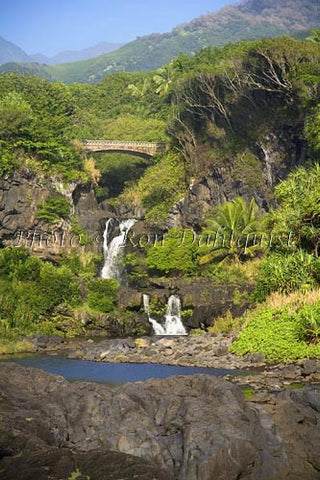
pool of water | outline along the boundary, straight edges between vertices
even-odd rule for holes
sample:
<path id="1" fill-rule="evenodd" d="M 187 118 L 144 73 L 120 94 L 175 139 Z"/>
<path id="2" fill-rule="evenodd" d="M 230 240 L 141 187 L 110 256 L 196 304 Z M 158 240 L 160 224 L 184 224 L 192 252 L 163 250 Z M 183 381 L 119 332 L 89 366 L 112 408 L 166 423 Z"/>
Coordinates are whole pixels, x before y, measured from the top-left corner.
<path id="1" fill-rule="evenodd" d="M 152 378 L 165 378 L 176 375 L 209 374 L 207 375 L 221 376 L 229 374 L 240 374 L 244 372 L 234 370 L 196 367 L 171 366 L 158 364 L 114 363 L 93 362 L 93 361 L 71 359 L 58 356 L 25 356 L 21 357 L 12 357 L 4 359 L 6 361 L 13 361 L 21 365 L 31 367 L 38 368 L 51 373 L 60 375 L 69 380 L 74 381 L 78 380 L 100 382 L 111 384 L 119 384 L 129 382 L 143 381 Z"/>

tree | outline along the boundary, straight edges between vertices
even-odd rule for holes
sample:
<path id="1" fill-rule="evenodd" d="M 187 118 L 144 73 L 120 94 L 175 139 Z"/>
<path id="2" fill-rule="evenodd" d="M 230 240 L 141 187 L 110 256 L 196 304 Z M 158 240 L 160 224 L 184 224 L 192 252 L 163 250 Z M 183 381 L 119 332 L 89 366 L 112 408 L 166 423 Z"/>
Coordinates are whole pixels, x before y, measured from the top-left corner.
<path id="1" fill-rule="evenodd" d="M 319 44 L 320 42 L 320 30 L 318 29 L 314 29 L 312 30 L 311 31 L 312 35 L 306 38 L 306 40 L 310 41 L 310 42 Z"/>
<path id="2" fill-rule="evenodd" d="M 149 90 L 150 90 L 151 84 L 150 79 L 146 78 L 145 78 L 141 84 L 141 82 L 137 84 L 129 84 L 127 88 L 131 93 L 132 96 L 138 98 L 144 97 Z"/>
<path id="3" fill-rule="evenodd" d="M 162 96 L 166 95 L 168 93 L 173 82 L 176 77 L 176 71 L 174 62 L 170 62 L 170 63 L 157 70 L 155 75 L 153 76 L 153 80 L 156 84 L 157 86 L 156 93 Z"/>
<path id="4" fill-rule="evenodd" d="M 33 114 L 32 109 L 29 103 L 25 101 L 21 94 L 14 91 L 11 91 L 0 100 L 0 139 L 11 142 L 27 135 L 26 134 L 30 135 L 31 131 L 31 126 L 33 119 Z"/>
<path id="5" fill-rule="evenodd" d="M 213 216 L 207 220 L 208 228 L 203 231 L 207 239 L 211 238 L 212 245 L 209 252 L 201 256 L 199 262 L 201 264 L 205 264 L 215 260 L 221 262 L 232 259 L 237 262 L 248 256 L 252 256 L 259 247 L 254 242 L 250 244 L 250 234 L 252 238 L 262 232 L 262 224 L 259 209 L 254 199 L 252 198 L 248 206 L 243 197 L 238 197 L 233 200 L 219 205 L 218 206 Z M 206 251 L 211 242 L 207 240 Z"/>

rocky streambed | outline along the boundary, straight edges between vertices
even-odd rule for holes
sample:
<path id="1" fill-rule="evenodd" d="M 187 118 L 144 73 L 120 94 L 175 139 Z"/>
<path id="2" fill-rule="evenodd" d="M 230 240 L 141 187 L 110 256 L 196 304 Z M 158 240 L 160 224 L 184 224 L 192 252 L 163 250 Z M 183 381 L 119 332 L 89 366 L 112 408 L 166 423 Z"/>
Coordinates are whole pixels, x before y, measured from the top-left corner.
<path id="1" fill-rule="evenodd" d="M 314 386 L 275 393 L 256 393 L 247 401 L 238 386 L 220 378 L 202 375 L 172 377 L 164 380 L 149 380 L 145 382 L 129 383 L 116 387 L 86 382 L 69 382 L 62 378 L 37 369 L 27 368 L 11 363 L 1 363 L 0 371 L 0 480 L 60 480 L 70 478 L 97 480 L 143 479 L 150 480 L 299 480 L 316 480 L 320 478 L 320 387 Z"/>
<path id="2" fill-rule="evenodd" d="M 255 355 L 245 358 L 230 353 L 228 349 L 234 339 L 233 335 L 213 335 L 203 334 L 203 335 L 183 337 L 153 337 L 114 339 L 82 339 L 65 342 L 59 337 L 47 337 L 43 335 L 36 335 L 32 340 L 36 351 L 54 355 L 62 354 L 70 358 L 89 360 L 97 362 L 151 363 L 171 365 L 204 367 L 234 370 L 236 375 L 230 374 L 225 378 L 243 386 L 248 386 L 257 391 L 279 391 L 292 386 L 301 386 L 309 384 L 320 384 L 320 361 L 304 359 L 290 365 L 279 364 L 273 365 L 268 364 L 262 355 Z M 242 374 L 238 375 L 241 369 Z"/>

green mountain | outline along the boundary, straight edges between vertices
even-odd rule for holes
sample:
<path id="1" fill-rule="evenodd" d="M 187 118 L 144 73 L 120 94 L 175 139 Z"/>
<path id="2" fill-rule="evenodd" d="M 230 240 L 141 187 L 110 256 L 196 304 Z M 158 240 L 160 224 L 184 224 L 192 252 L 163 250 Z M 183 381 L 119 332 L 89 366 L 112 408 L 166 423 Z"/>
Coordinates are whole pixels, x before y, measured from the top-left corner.
<path id="1" fill-rule="evenodd" d="M 6 40 L 2 37 L 0 35 L 0 65 L 9 62 L 28 62 L 30 57 L 21 48 L 14 44 Z"/>
<path id="2" fill-rule="evenodd" d="M 248 0 L 239 4 L 227 6 L 218 12 L 200 16 L 189 23 L 178 26 L 168 33 L 162 34 L 154 34 L 138 38 L 113 52 L 80 62 L 66 63 L 48 67 L 42 67 L 38 65 L 31 64 L 23 66 L 23 71 L 27 71 L 68 83 L 76 82 L 95 83 L 101 80 L 104 76 L 116 72 L 126 71 L 130 72 L 154 70 L 162 66 L 181 53 L 192 55 L 203 47 L 210 45 L 220 46 L 224 44 L 241 40 L 248 40 L 285 35 L 303 36 L 306 31 L 320 26 L 320 4 L 318 0 Z M 0 71 L 21 71 L 22 66 L 10 65 L 1 66 Z"/>

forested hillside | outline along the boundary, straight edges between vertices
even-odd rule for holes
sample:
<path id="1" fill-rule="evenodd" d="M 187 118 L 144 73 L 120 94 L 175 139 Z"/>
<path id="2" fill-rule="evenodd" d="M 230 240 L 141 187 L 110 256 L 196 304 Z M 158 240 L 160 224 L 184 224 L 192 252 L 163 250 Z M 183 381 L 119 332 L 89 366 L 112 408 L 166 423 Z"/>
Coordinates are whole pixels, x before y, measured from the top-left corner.
<path id="1" fill-rule="evenodd" d="M 239 353 L 260 352 L 272 359 L 292 360 L 302 355 L 319 357 L 319 323 L 312 313 L 319 310 L 318 295 L 310 295 L 302 307 L 303 292 L 316 290 L 320 282 L 319 248 L 320 244 L 319 204 L 320 116 L 320 54 L 319 31 L 315 31 L 306 42 L 283 37 L 205 48 L 191 58 L 182 54 L 161 69 L 145 73 L 116 73 L 93 85 L 52 83 L 33 76 L 5 73 L 0 78 L 0 165 L 3 183 L 2 233 L 4 245 L 11 245 L 15 232 L 7 226 L 17 218 L 22 203 L 29 204 L 21 221 L 34 221 L 27 227 L 47 231 L 54 226 L 81 235 L 82 244 L 77 251 L 68 251 L 62 256 L 56 251 L 43 260 L 35 259 L 24 250 L 5 248 L 1 250 L 1 295 L 0 308 L 1 328 L 5 335 L 41 330 L 71 334 L 65 318 L 72 318 L 72 331 L 76 331 L 83 316 L 101 324 L 102 315 L 113 315 L 125 333 L 130 322 L 117 303 L 117 281 L 98 279 L 99 249 L 88 226 L 88 216 L 98 223 L 109 216 L 139 219 L 140 233 L 167 234 L 165 244 L 143 246 L 138 244 L 127 250 L 125 261 L 129 286 L 141 292 L 150 287 L 149 278 L 165 285 L 205 278 L 208 284 L 237 286 L 231 303 L 235 306 L 258 305 L 253 317 L 254 335 L 250 329 L 232 347 Z M 165 141 L 168 147 L 166 153 L 147 159 L 121 154 L 85 154 L 80 139 L 99 139 Z M 31 202 L 19 196 L 20 207 L 13 208 L 4 198 L 25 177 L 35 186 L 32 194 L 40 200 Z M 288 317 L 285 302 L 260 304 L 274 294 L 290 294 L 299 291 Z M 274 322 L 265 320 L 276 316 L 289 344 L 275 346 Z M 239 328 L 245 319 L 236 320 L 230 312 L 221 321 L 221 329 Z M 206 241 L 180 241 L 186 227 L 203 236 Z M 89 214 L 78 206 L 90 194 Z M 193 306 L 185 300 L 185 316 L 191 315 Z M 228 241 L 212 242 L 221 232 Z M 274 243 L 262 240 L 272 235 L 279 239 Z M 300 342 L 295 350 L 289 346 L 297 337 Z M 164 307 L 156 303 L 150 307 L 159 312 Z M 256 331 L 270 340 L 264 344 Z"/>
<path id="2" fill-rule="evenodd" d="M 159 68 L 181 53 L 185 53 L 191 56 L 205 46 L 218 46 L 241 40 L 250 40 L 287 34 L 299 37 L 306 37 L 311 29 L 320 27 L 320 9 L 318 0 L 283 0 L 276 2 L 272 0 L 248 0 L 238 4 L 229 6 L 216 13 L 210 13 L 197 18 L 190 22 L 176 27 L 170 32 L 163 34 L 154 34 L 138 38 L 113 52 L 89 60 L 52 66 L 33 64 L 8 64 L 0 68 L 0 72 L 9 71 L 27 72 L 42 76 L 44 78 L 70 83 L 74 82 L 95 83 L 101 80 L 105 76 L 117 72 L 147 71 Z"/>

